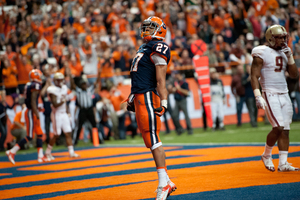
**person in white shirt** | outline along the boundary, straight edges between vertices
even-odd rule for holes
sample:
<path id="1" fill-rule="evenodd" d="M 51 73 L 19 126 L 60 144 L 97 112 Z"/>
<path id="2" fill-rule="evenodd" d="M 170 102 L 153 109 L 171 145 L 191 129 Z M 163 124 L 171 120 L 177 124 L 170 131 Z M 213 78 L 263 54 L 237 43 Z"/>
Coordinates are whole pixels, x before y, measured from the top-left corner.
<path id="1" fill-rule="evenodd" d="M 98 64 L 99 62 L 97 56 L 96 46 L 95 44 L 91 44 L 85 52 L 82 48 L 84 47 L 77 48 L 83 65 L 83 73 L 87 76 L 89 84 L 93 84 L 97 79 L 98 71 Z"/>
<path id="2" fill-rule="evenodd" d="M 74 148 L 72 142 L 71 132 L 72 132 L 71 124 L 71 120 L 67 111 L 66 100 L 67 102 L 68 89 L 64 82 L 65 78 L 63 74 L 59 72 L 56 72 L 53 78 L 54 85 L 49 86 L 47 89 L 47 93 L 51 102 L 52 110 L 51 117 L 52 125 L 53 123 L 54 136 L 50 141 L 47 147 L 46 152 L 46 157 L 51 160 L 54 160 L 54 158 L 51 154 L 51 149 L 52 151 L 53 146 L 57 139 L 57 138 L 61 135 L 62 129 L 66 137 L 66 141 L 68 148 L 70 157 L 73 158 L 79 157 L 79 155 L 74 152 Z"/>
<path id="3" fill-rule="evenodd" d="M 275 171 L 274 165 L 272 161 L 272 150 L 277 141 L 279 152 L 279 161 L 278 170 L 279 172 L 292 171 L 298 171 L 299 168 L 294 167 L 289 163 L 287 161 L 289 145 L 289 135 L 290 125 L 292 121 L 293 110 L 291 101 L 289 97 L 285 74 L 286 70 L 289 74 L 289 76 L 297 82 L 299 78 L 299 74 L 291 50 L 287 45 L 288 38 L 288 34 L 285 29 L 285 28 L 279 25 L 274 25 L 267 29 L 265 36 L 268 44 L 255 47 L 252 51 L 253 62 L 251 68 L 251 84 L 256 100 L 256 106 L 265 110 L 268 118 L 273 128 L 269 133 L 266 141 L 265 150 L 261 157 L 264 164 L 267 169 L 273 172 Z M 262 89 L 262 95 L 260 91 L 260 85 Z"/>

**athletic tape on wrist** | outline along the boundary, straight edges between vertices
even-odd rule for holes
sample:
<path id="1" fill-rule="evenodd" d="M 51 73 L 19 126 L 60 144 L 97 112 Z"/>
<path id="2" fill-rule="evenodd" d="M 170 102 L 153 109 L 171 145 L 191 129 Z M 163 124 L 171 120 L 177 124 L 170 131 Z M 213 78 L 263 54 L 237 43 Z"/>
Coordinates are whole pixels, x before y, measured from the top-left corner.
<path id="1" fill-rule="evenodd" d="M 166 109 L 167 107 L 167 100 L 161 100 L 161 106 L 165 107 Z"/>
<path id="2" fill-rule="evenodd" d="M 261 96 L 261 93 L 259 89 L 254 89 L 254 92 L 253 90 L 255 97 L 260 96 Z"/>

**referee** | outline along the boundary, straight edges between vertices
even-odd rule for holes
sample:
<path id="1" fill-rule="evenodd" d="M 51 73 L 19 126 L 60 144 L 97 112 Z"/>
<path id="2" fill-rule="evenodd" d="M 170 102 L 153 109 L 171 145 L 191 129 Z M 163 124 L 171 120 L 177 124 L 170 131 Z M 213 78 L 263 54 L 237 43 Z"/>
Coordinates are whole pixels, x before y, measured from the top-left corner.
<path id="1" fill-rule="evenodd" d="M 76 86 L 69 69 L 68 68 L 67 73 L 67 74 L 70 78 L 71 85 L 71 89 L 76 91 L 76 105 L 79 109 L 79 112 L 76 125 L 75 128 L 73 138 L 73 143 L 75 146 L 78 142 L 79 137 L 82 127 L 82 126 L 87 119 L 91 124 L 93 128 L 92 130 L 93 134 L 99 135 L 98 134 L 98 130 L 96 126 L 96 125 L 93 102 L 92 97 L 94 93 L 96 84 L 100 83 L 99 82 L 99 78 L 100 76 L 97 77 L 97 81 L 93 84 L 88 87 L 88 81 L 86 77 L 82 77 L 80 81 L 80 87 Z"/>

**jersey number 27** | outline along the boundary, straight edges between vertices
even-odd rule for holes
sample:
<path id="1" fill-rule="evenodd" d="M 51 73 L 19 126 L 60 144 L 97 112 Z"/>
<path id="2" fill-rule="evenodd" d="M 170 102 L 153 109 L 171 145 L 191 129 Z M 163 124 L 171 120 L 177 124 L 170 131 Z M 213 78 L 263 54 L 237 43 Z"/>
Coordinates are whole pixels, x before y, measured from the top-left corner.
<path id="1" fill-rule="evenodd" d="M 138 68 L 138 64 L 141 58 L 143 57 L 144 53 L 137 53 L 133 60 L 130 71 L 132 72 L 136 72 Z"/>

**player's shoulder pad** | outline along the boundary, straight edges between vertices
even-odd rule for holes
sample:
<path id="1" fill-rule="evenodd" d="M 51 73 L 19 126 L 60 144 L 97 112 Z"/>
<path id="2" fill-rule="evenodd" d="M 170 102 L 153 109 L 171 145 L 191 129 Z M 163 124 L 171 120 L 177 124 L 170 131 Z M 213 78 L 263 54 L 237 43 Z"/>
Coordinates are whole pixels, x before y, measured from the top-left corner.
<path id="1" fill-rule="evenodd" d="M 55 94 L 56 92 L 56 87 L 52 85 L 47 88 L 47 93 L 50 94 Z"/>
<path id="2" fill-rule="evenodd" d="M 251 52 L 252 57 L 258 57 L 262 59 L 264 58 L 264 54 L 265 54 L 267 48 L 268 48 L 270 47 L 263 45 L 259 45 L 261 46 L 258 46 L 252 49 L 252 54 Z"/>
<path id="3" fill-rule="evenodd" d="M 40 91 L 42 89 L 42 85 L 39 83 L 35 82 L 31 82 L 30 88 L 32 92 L 34 90 Z"/>
<path id="4" fill-rule="evenodd" d="M 148 43 L 150 44 L 149 45 L 153 46 L 152 47 L 152 54 L 156 53 L 157 54 L 158 54 L 164 58 L 167 60 L 165 61 L 169 61 L 170 57 L 170 50 L 169 45 L 162 41 L 152 41 Z"/>
<path id="5" fill-rule="evenodd" d="M 67 85 L 64 84 L 62 87 L 62 89 L 66 90 L 67 92 L 68 90 L 68 89 Z"/>

